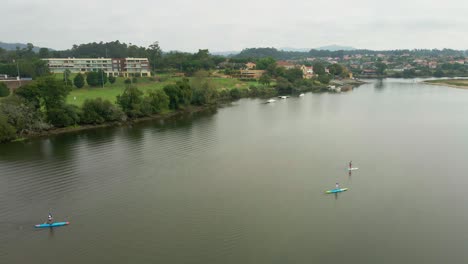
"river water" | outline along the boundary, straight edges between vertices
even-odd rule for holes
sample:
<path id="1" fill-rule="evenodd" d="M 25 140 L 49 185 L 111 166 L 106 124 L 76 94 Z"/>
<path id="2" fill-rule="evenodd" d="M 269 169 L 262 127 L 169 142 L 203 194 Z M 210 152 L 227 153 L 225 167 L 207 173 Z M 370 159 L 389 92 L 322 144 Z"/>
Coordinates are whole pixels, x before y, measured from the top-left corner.
<path id="1" fill-rule="evenodd" d="M 0 145 L 0 263 L 256 263 L 426 263 L 465 263 L 468 258 L 468 196 L 465 191 L 468 181 L 468 90 L 419 84 L 417 80 L 388 79 L 383 81 L 373 80 L 347 93 L 335 94 L 310 94 L 266 104 L 260 99 L 244 99 L 218 111 L 162 122 L 154 121 L 129 127 L 107 128 L 31 140 L 26 142 Z M 44 222 L 50 210 L 57 221 L 71 221 L 70 226 L 53 229 L 35 230 L 32 225 Z M 334 188 L 336 182 L 350 190 L 336 195 L 326 195 L 323 191 Z M 358 170 L 349 175 L 346 166 L 351 159 Z"/>

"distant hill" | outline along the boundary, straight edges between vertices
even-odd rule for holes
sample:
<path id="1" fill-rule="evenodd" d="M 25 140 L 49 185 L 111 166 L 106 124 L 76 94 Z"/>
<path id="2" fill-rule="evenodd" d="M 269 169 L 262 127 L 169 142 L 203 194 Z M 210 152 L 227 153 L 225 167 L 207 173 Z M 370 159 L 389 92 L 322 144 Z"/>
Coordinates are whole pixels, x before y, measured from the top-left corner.
<path id="1" fill-rule="evenodd" d="M 285 51 L 301 52 L 307 52 L 311 50 L 310 48 L 299 48 L 287 47 L 283 47 L 279 49 Z"/>
<path id="2" fill-rule="evenodd" d="M 21 43 L 10 43 L 0 42 L 0 48 L 2 48 L 6 50 L 16 50 L 16 47 L 20 47 L 18 48 L 22 49 L 27 47 L 27 44 Z M 33 49 L 33 51 L 38 52 L 41 47 L 36 47 L 36 45 Z M 53 49 L 48 49 L 51 50 Z"/>
<path id="3" fill-rule="evenodd" d="M 329 45 L 327 46 L 326 46 L 315 48 L 317 50 L 327 50 L 332 51 L 345 50 L 347 51 L 352 50 L 356 50 L 356 48 L 348 46 L 333 45 Z"/>
<path id="4" fill-rule="evenodd" d="M 240 51 L 215 51 L 213 52 L 209 52 L 213 55 L 225 56 L 236 55 L 240 53 Z"/>

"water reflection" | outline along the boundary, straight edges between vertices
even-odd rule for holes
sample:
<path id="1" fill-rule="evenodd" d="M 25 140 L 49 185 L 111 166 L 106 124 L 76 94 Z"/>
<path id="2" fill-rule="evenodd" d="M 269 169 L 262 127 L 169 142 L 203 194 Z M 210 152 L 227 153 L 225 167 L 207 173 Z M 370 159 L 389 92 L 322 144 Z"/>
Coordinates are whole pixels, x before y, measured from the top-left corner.
<path id="1" fill-rule="evenodd" d="M 384 87 L 384 80 L 382 79 L 377 79 L 374 84 L 374 88 L 375 90 L 380 92 L 383 91 Z"/>

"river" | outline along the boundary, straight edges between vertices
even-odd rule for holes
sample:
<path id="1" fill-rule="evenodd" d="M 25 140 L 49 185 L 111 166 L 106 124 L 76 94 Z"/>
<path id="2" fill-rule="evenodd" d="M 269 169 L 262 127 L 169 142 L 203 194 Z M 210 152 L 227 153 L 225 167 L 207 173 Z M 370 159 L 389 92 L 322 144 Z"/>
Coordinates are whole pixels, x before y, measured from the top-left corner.
<path id="1" fill-rule="evenodd" d="M 468 165 L 468 90 L 420 84 L 418 79 L 388 79 L 383 81 L 373 80 L 349 92 L 338 94 L 309 94 L 267 104 L 262 99 L 243 99 L 217 111 L 163 122 L 152 121 L 130 127 L 105 128 L 0 145 L 0 263 L 113 263 L 256 263 L 423 263 L 464 263 L 468 258 L 468 197 L 466 193 Z M 34 230 L 33 225 L 45 221 L 49 210 L 57 221 L 71 221 L 69 226 L 52 229 Z M 336 182 L 350 190 L 336 195 L 326 195 L 323 191 L 334 188 Z M 349 175 L 346 166 L 351 159 L 358 170 Z"/>

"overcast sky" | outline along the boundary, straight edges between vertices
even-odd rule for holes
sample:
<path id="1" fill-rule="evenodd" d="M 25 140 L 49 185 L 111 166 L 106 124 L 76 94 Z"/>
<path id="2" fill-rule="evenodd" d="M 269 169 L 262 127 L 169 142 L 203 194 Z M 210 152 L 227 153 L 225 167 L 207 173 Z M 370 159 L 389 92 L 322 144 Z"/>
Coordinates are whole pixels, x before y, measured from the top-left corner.
<path id="1" fill-rule="evenodd" d="M 0 42 L 30 42 L 36 45 L 59 49 L 68 49 L 74 44 L 93 42 L 119 40 L 123 42 L 146 46 L 157 40 L 164 51 L 173 50 L 194 51 L 200 48 L 207 48 L 211 51 L 222 51 L 239 50 L 250 47 L 285 47 L 310 48 L 333 44 L 372 49 L 440 48 L 468 49 L 468 0 L 446 0 L 442 1 L 420 0 L 280 0 L 180 0 L 74 0 L 9 0 L 1 2 L 2 25 L 0 29 Z"/>

